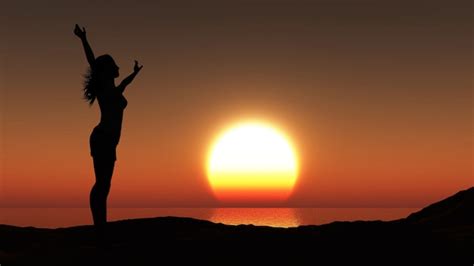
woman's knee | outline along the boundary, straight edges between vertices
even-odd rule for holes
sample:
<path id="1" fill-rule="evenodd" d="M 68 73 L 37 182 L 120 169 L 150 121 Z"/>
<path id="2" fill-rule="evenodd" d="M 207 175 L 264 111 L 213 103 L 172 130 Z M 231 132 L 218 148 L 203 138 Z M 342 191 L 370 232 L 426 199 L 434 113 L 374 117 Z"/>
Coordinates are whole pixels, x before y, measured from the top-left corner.
<path id="1" fill-rule="evenodd" d="M 96 185 L 97 190 L 103 191 L 107 191 L 108 194 L 108 190 L 109 192 L 111 186 L 111 182 L 109 181 L 105 181 L 105 180 L 103 181 L 98 181 L 95 183 L 95 187 Z"/>

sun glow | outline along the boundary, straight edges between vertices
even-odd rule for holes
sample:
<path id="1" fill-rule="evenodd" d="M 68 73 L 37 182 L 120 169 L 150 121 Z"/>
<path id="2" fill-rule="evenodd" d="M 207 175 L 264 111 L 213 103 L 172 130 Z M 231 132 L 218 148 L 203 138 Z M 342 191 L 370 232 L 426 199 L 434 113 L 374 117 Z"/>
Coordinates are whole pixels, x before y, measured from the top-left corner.
<path id="1" fill-rule="evenodd" d="M 223 201 L 242 202 L 285 200 L 291 192 L 296 181 L 298 173 L 297 158 L 288 138 L 282 133 L 266 124 L 260 123 L 241 123 L 224 132 L 217 140 L 211 148 L 208 160 L 208 178 L 211 186 L 217 198 Z"/>

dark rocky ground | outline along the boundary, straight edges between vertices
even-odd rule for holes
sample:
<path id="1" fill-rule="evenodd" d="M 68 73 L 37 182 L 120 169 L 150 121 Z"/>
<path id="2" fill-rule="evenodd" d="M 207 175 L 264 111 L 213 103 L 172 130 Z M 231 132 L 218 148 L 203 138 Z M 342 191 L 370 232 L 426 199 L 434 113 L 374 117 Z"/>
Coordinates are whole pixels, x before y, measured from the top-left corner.
<path id="1" fill-rule="evenodd" d="M 99 242 L 93 226 L 80 226 L 67 228 L 49 229 L 0 225 L 0 266 L 19 265 L 186 265 L 192 264 L 201 265 L 363 265 L 371 264 L 386 265 L 474 265 L 474 186 L 399 220 L 387 222 L 377 221 L 338 222 L 317 226 L 302 226 L 294 228 L 277 228 L 247 225 L 233 226 L 188 218 L 166 217 L 126 220 L 109 223 L 105 237 Z"/>

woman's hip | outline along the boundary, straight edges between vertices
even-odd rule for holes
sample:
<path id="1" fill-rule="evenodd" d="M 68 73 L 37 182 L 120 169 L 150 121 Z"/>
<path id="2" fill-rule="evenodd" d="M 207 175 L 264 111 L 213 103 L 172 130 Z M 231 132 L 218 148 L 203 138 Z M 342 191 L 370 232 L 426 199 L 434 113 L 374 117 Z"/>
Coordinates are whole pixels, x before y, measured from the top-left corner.
<path id="1" fill-rule="evenodd" d="M 116 159 L 116 147 L 118 143 L 118 139 L 114 135 L 104 132 L 96 127 L 91 134 L 89 140 L 91 156 L 96 157 L 100 157 L 111 158 Z"/>

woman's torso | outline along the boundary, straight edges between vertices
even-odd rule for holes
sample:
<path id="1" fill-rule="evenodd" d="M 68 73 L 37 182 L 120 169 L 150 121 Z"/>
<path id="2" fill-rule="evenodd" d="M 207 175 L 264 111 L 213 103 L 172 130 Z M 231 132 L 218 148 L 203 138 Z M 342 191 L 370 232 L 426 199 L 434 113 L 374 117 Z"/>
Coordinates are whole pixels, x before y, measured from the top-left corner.
<path id="1" fill-rule="evenodd" d="M 114 88 L 102 93 L 97 95 L 97 99 L 99 104 L 101 115 L 100 123 L 96 126 L 102 131 L 109 136 L 118 144 L 120 137 L 123 118 L 123 114 L 124 110 L 127 105 L 127 101 L 119 89 Z"/>

